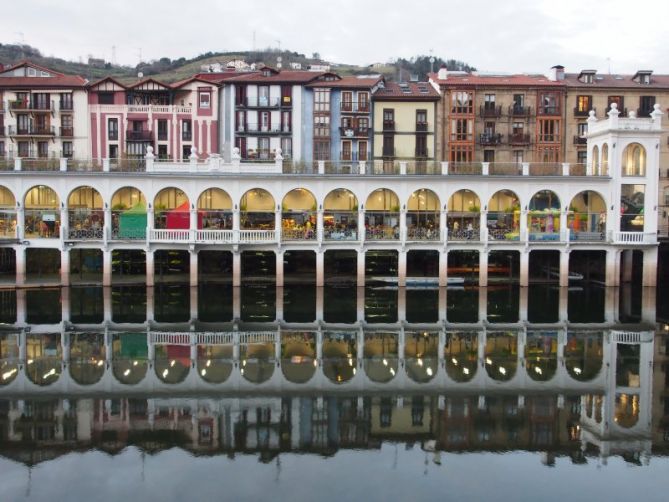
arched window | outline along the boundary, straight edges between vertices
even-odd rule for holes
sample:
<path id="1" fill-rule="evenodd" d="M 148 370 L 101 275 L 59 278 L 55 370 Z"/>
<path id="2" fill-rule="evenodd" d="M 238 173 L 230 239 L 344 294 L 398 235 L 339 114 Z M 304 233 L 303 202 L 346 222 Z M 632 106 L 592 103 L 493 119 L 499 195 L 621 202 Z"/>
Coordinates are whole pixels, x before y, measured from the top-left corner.
<path id="1" fill-rule="evenodd" d="M 643 146 L 637 143 L 632 143 L 627 145 L 623 152 L 621 169 L 622 168 L 622 176 L 645 176 L 646 164 L 646 151 Z"/>
<path id="2" fill-rule="evenodd" d="M 600 175 L 600 167 L 599 150 L 598 146 L 594 146 L 592 150 L 591 158 L 592 166 L 592 170 L 593 174 L 598 175 Z"/>

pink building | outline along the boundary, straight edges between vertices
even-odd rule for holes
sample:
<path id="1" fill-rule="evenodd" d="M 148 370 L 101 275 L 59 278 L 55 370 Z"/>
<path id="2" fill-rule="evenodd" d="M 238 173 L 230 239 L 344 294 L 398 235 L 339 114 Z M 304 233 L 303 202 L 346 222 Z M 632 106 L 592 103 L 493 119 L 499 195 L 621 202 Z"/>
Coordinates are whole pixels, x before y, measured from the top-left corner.
<path id="1" fill-rule="evenodd" d="M 161 159 L 188 160 L 193 147 L 201 159 L 212 153 L 218 153 L 218 84 L 195 77 L 171 84 L 163 83 L 151 78 L 142 79 L 132 84 L 124 84 L 110 76 L 88 85 L 92 158 L 117 158 L 122 157 L 135 158 L 144 156 L 149 146 L 153 147 L 155 155 Z"/>

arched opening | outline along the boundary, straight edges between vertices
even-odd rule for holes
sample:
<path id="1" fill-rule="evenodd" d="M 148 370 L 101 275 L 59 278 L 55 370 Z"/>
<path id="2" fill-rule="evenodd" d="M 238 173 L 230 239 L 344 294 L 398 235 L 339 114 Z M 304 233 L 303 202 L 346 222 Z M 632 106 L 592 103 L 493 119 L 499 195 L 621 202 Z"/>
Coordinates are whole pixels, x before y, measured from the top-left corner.
<path id="1" fill-rule="evenodd" d="M 16 214 L 16 201 L 14 196 L 10 190 L 3 186 L 0 186 L 0 239 L 14 239 L 17 237 L 16 230 L 17 223 Z"/>
<path id="2" fill-rule="evenodd" d="M 530 240 L 543 241 L 548 241 L 559 240 L 560 220 L 560 201 L 557 195 L 551 190 L 541 190 L 534 195 L 530 200 L 527 223 Z"/>
<path id="3" fill-rule="evenodd" d="M 526 370 L 529 376 L 532 380 L 545 382 L 551 380 L 557 371 L 557 366 L 558 362 L 557 355 L 558 344 L 556 332 L 545 333 L 537 332 L 533 333 L 529 332 L 527 336 L 524 355 L 526 364 Z"/>
<path id="4" fill-rule="evenodd" d="M 370 333 L 365 335 L 364 342 L 364 360 L 363 362 L 365 373 L 370 380 L 379 383 L 385 383 L 393 379 L 397 373 L 399 361 L 398 354 L 398 334 L 394 333 Z"/>
<path id="5" fill-rule="evenodd" d="M 596 144 L 592 150 L 591 154 L 592 172 L 593 174 L 598 175 L 599 175 L 600 167 L 600 159 L 599 148 Z"/>
<path id="6" fill-rule="evenodd" d="M 10 384 L 17 376 L 19 369 L 19 333 L 5 333 L 0 335 L 0 386 Z"/>
<path id="7" fill-rule="evenodd" d="M 480 240 L 480 200 L 476 193 L 470 190 L 464 189 L 456 192 L 449 198 L 447 218 L 448 236 L 448 240 Z"/>
<path id="8" fill-rule="evenodd" d="M 357 361 L 357 352 L 356 333 L 344 332 L 336 333 L 325 333 L 323 343 L 323 372 L 330 381 L 337 384 L 346 382 L 352 379 L 356 375 Z"/>
<path id="9" fill-rule="evenodd" d="M 603 143 L 601 151 L 601 169 L 599 173 L 594 173 L 603 176 L 609 176 L 609 152 L 608 143 Z"/>
<path id="10" fill-rule="evenodd" d="M 105 354 L 104 333 L 75 333 L 70 335 L 70 354 L 69 369 L 71 377 L 80 385 L 91 385 L 97 383 L 102 377 L 105 371 Z"/>
<path id="11" fill-rule="evenodd" d="M 317 206 L 315 197 L 311 192 L 303 188 L 297 188 L 287 193 L 284 197 L 282 203 L 282 240 L 316 240 L 317 213 Z"/>
<path id="12" fill-rule="evenodd" d="M 570 230 L 570 240 L 604 241 L 606 233 L 606 219 L 607 209 L 603 197 L 596 192 L 587 190 L 579 193 L 570 201 L 568 216 L 568 227 Z"/>
<path id="13" fill-rule="evenodd" d="M 170 344 L 166 345 L 155 345 L 155 358 L 154 362 L 156 374 L 161 381 L 167 384 L 175 384 L 183 382 L 187 377 L 191 367 L 190 356 L 190 346 L 186 345 L 181 345 Z"/>
<path id="14" fill-rule="evenodd" d="M 646 166 L 646 151 L 644 147 L 637 143 L 628 144 L 623 151 L 621 167 L 623 176 L 645 176 Z"/>
<path id="15" fill-rule="evenodd" d="M 25 236 L 28 238 L 58 238 L 60 233 L 60 201 L 58 196 L 54 190 L 45 185 L 39 185 L 30 189 L 26 194 L 24 200 Z"/>
<path id="16" fill-rule="evenodd" d="M 617 393 L 615 397 L 615 405 L 614 420 L 619 427 L 626 428 L 630 428 L 637 424 L 639 419 L 640 405 L 640 399 L 639 395 L 635 394 Z"/>
<path id="17" fill-rule="evenodd" d="M 182 190 L 173 187 L 169 187 L 161 190 L 154 198 L 154 229 L 190 229 L 190 204 L 187 196 Z"/>
<path id="18" fill-rule="evenodd" d="M 123 384 L 130 385 L 135 385 L 143 380 L 148 370 L 148 347 L 146 334 L 142 333 L 114 333 L 112 340 L 112 370 L 116 380 Z"/>
<path id="19" fill-rule="evenodd" d="M 567 343 L 564 350 L 565 365 L 567 370 L 571 377 L 578 381 L 585 382 L 592 380 L 599 374 L 603 364 L 603 335 L 600 333 L 594 333 L 585 335 L 579 334 L 569 333 L 567 337 Z"/>
<path id="20" fill-rule="evenodd" d="M 312 378 L 316 371 L 317 362 L 316 353 L 316 333 L 303 332 L 305 333 L 282 333 L 281 350 L 281 366 L 283 375 L 288 381 L 298 384 L 306 383 Z"/>
<path id="21" fill-rule="evenodd" d="M 323 207 L 324 211 L 323 219 L 324 229 L 324 239 L 329 240 L 358 240 L 358 201 L 355 195 L 349 190 L 340 188 L 332 191 L 325 198 Z"/>
<path id="22" fill-rule="evenodd" d="M 399 198 L 392 190 L 381 188 L 372 192 L 368 197 L 365 206 L 365 218 L 366 240 L 395 240 L 399 239 L 399 223 L 400 211 Z"/>
<path id="23" fill-rule="evenodd" d="M 243 230 L 274 230 L 275 226 L 275 203 L 274 199 L 270 193 L 263 189 L 256 188 L 248 191 L 242 196 L 240 203 L 240 228 Z"/>
<path id="24" fill-rule="evenodd" d="M 433 379 L 436 374 L 438 367 L 438 333 L 421 332 L 419 333 L 405 333 L 405 365 L 407 374 L 414 382 L 421 383 L 425 383 Z"/>
<path id="25" fill-rule="evenodd" d="M 248 343 L 240 345 L 240 355 L 241 367 L 240 371 L 243 377 L 248 381 L 252 383 L 259 384 L 269 380 L 273 375 L 276 362 L 273 342 L 260 342 L 256 343 Z"/>
<path id="26" fill-rule="evenodd" d="M 478 333 L 447 333 L 444 353 L 446 370 L 449 377 L 456 382 L 467 382 L 473 379 L 477 371 L 478 337 Z"/>
<path id="27" fill-rule="evenodd" d="M 199 196 L 197 205 L 198 211 L 198 228 L 206 230 L 232 230 L 233 224 L 233 211 L 231 198 L 224 190 L 217 188 L 208 188 Z"/>
<path id="28" fill-rule="evenodd" d="M 645 185 L 641 184 L 623 184 L 621 187 L 621 206 L 620 227 L 621 231 L 638 232 L 643 232 L 644 228 L 645 198 Z"/>
<path id="29" fill-rule="evenodd" d="M 214 384 L 219 384 L 225 382 L 230 376 L 233 370 L 234 365 L 233 354 L 233 344 L 224 344 L 222 345 L 202 345 L 198 346 L 197 355 L 197 369 L 198 373 L 204 381 Z"/>
<path id="30" fill-rule="evenodd" d="M 518 334 L 513 332 L 489 332 L 486 337 L 485 358 L 485 366 L 488 376 L 494 380 L 501 381 L 509 381 L 514 377 L 517 369 L 518 362 L 517 358 Z"/>
<path id="31" fill-rule="evenodd" d="M 58 332 L 48 334 L 30 334 L 26 335 L 26 372 L 29 379 L 37 385 L 44 386 L 50 385 L 59 379 L 62 369 L 62 353 L 61 336 Z"/>
<path id="32" fill-rule="evenodd" d="M 119 239 L 128 240 L 137 239 L 145 239 L 147 226 L 147 205 L 145 196 L 141 191 L 133 187 L 123 187 L 115 192 L 111 201 L 112 227 L 112 239 Z"/>
<path id="33" fill-rule="evenodd" d="M 407 239 L 412 240 L 439 240 L 440 236 L 440 200 L 436 193 L 429 189 L 420 189 L 413 192 L 409 198 L 407 204 L 406 224 L 407 226 Z"/>
<path id="34" fill-rule="evenodd" d="M 509 190 L 501 190 L 492 195 L 488 203 L 487 210 L 487 218 L 488 238 L 494 240 L 519 240 L 520 218 L 520 201 L 516 194 Z"/>
<path id="35" fill-rule="evenodd" d="M 73 190 L 68 197 L 68 238 L 77 240 L 82 239 L 102 239 L 104 222 L 103 202 L 100 193 L 95 189 L 89 186 L 83 186 Z"/>

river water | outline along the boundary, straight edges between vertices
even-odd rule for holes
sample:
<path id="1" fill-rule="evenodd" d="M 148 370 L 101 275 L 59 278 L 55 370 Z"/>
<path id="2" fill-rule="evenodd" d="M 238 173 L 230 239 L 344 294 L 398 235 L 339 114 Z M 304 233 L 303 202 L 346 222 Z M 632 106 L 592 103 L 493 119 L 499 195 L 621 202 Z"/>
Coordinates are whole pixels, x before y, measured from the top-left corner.
<path id="1" fill-rule="evenodd" d="M 379 283 L 365 288 L 251 285 L 240 288 L 211 283 L 196 288 L 176 284 L 153 287 L 0 290 L 0 500 L 315 500 L 426 500 L 430 499 L 561 500 L 625 499 L 666 500 L 669 444 L 669 329 L 654 290 L 589 286 L 562 288 L 547 284 L 523 288 L 503 286 L 485 288 L 401 289 Z"/>

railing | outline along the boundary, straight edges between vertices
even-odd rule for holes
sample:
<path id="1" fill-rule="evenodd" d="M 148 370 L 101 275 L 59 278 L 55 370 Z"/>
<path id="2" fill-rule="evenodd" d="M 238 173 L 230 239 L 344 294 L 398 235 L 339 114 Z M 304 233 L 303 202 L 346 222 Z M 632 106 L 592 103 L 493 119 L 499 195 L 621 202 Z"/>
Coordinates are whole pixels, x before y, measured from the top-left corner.
<path id="1" fill-rule="evenodd" d="M 153 132 L 148 130 L 135 131 L 129 130 L 126 133 L 126 141 L 152 141 L 153 137 Z"/>
<path id="2" fill-rule="evenodd" d="M 574 116 L 581 117 L 586 116 L 586 118 L 589 114 L 590 108 L 581 109 L 578 106 L 573 108 Z M 596 111 L 596 108 L 592 108 L 593 111 Z"/>
<path id="3" fill-rule="evenodd" d="M 441 162 L 434 161 L 420 160 L 414 161 L 406 161 L 406 173 L 410 175 L 441 175 L 442 171 L 442 167 Z"/>
<path id="4" fill-rule="evenodd" d="M 480 116 L 484 118 L 497 118 L 501 117 L 502 113 L 502 107 L 493 105 L 492 106 L 486 105 L 480 105 Z"/>
<path id="5" fill-rule="evenodd" d="M 469 142 L 473 141 L 474 135 L 471 133 L 451 133 L 450 136 L 450 141 L 453 142 Z"/>
<path id="6" fill-rule="evenodd" d="M 256 96 L 254 97 L 247 97 L 243 104 L 239 104 L 236 106 L 259 107 L 279 107 L 282 100 L 278 97 L 268 97 Z"/>
<path id="7" fill-rule="evenodd" d="M 371 227 L 366 229 L 365 234 L 365 240 L 400 240 L 399 227 L 393 227 L 385 225 L 379 225 L 381 226 Z"/>
<path id="8" fill-rule="evenodd" d="M 117 226 L 112 226 L 111 237 L 114 240 L 146 240 L 146 228 L 121 228 Z M 117 212 L 117 215 L 121 213 L 123 212 Z"/>
<path id="9" fill-rule="evenodd" d="M 358 128 L 350 127 L 340 127 L 339 130 L 341 136 L 345 138 L 354 137 L 366 137 L 372 132 L 372 128 L 364 128 L 356 127 Z"/>
<path id="10" fill-rule="evenodd" d="M 385 157 L 394 157 L 395 155 L 395 149 L 393 146 L 392 148 L 388 147 L 383 147 L 382 150 L 382 156 Z"/>
<path id="11" fill-rule="evenodd" d="M 610 240 L 615 243 L 626 244 L 655 244 L 657 241 L 657 234 L 655 233 L 634 232 L 624 231 L 610 231 Z"/>
<path id="12" fill-rule="evenodd" d="M 480 232 L 480 228 L 472 226 L 471 228 L 466 227 L 450 228 L 448 230 L 448 241 L 469 241 L 476 242 L 480 241 L 481 234 Z"/>
<path id="13" fill-rule="evenodd" d="M 74 136 L 72 127 L 61 127 L 60 130 L 60 136 L 62 137 L 66 137 L 70 138 Z"/>
<path id="14" fill-rule="evenodd" d="M 510 134 L 508 137 L 508 141 L 510 145 L 529 145 L 531 141 L 529 134 L 518 133 L 514 134 Z"/>
<path id="15" fill-rule="evenodd" d="M 552 116 L 560 115 L 560 107 L 558 106 L 539 106 L 538 111 L 540 116 L 541 115 L 554 115 Z"/>
<path id="16" fill-rule="evenodd" d="M 186 229 L 150 229 L 150 240 L 155 241 L 178 242 L 188 242 L 190 239 L 190 230 Z"/>
<path id="17" fill-rule="evenodd" d="M 498 145 L 502 143 L 502 135 L 493 133 L 491 134 L 489 133 L 479 134 L 479 144 L 484 145 Z"/>
<path id="18" fill-rule="evenodd" d="M 574 135 L 573 140 L 573 144 L 576 145 L 586 145 L 587 143 L 587 138 L 579 135 Z"/>
<path id="19" fill-rule="evenodd" d="M 577 163 L 579 164 L 570 164 L 569 167 L 569 175 L 572 176 L 585 176 L 587 173 L 586 164 L 582 163 Z"/>
<path id="20" fill-rule="evenodd" d="M 333 241 L 358 241 L 358 233 L 356 229 L 339 229 L 331 227 L 326 227 L 323 231 L 323 236 L 324 240 Z M 351 215 L 351 217 L 357 220 L 357 213 Z"/>
<path id="21" fill-rule="evenodd" d="M 428 123 L 424 122 L 420 122 L 416 123 L 416 132 L 428 132 Z"/>
<path id="22" fill-rule="evenodd" d="M 55 136 L 55 126 L 45 127 L 33 126 L 25 128 L 19 128 L 12 126 L 8 126 L 8 135 L 13 136 Z"/>
<path id="23" fill-rule="evenodd" d="M 108 133 L 108 140 L 113 141 L 117 141 L 119 136 L 118 135 L 118 130 L 109 130 Z"/>
<path id="24" fill-rule="evenodd" d="M 64 111 L 72 111 L 73 109 L 73 101 L 71 100 L 63 100 L 61 99 L 59 103 L 59 110 Z"/>
<path id="25" fill-rule="evenodd" d="M 340 109 L 342 112 L 359 113 L 368 113 L 370 110 L 370 102 L 356 102 L 342 101 L 340 104 Z"/>
<path id="26" fill-rule="evenodd" d="M 482 175 L 482 164 L 479 162 L 450 162 L 448 165 L 448 175 Z"/>
<path id="27" fill-rule="evenodd" d="M 116 159 L 109 159 L 110 171 L 115 172 L 145 172 L 146 168 L 146 163 L 145 159 L 120 158 Z"/>
<path id="28" fill-rule="evenodd" d="M 40 111 L 53 112 L 55 109 L 55 105 L 54 101 L 41 102 L 34 100 L 28 101 L 18 100 L 8 102 L 10 110 L 31 111 Z"/>
<path id="29" fill-rule="evenodd" d="M 52 158 L 23 158 L 20 160 L 21 164 L 21 169 L 25 171 L 60 171 L 60 159 Z"/>
<path id="30" fill-rule="evenodd" d="M 284 128 L 280 125 L 260 125 L 256 123 L 248 123 L 244 124 L 238 124 L 237 128 L 237 132 L 254 132 L 269 133 L 290 132 L 290 127 Z"/>
<path id="31" fill-rule="evenodd" d="M 276 230 L 240 230 L 239 237 L 239 243 L 267 243 L 276 242 Z"/>
<path id="32" fill-rule="evenodd" d="M 297 229 L 283 228 L 281 232 L 281 237 L 282 241 L 307 241 L 316 240 L 316 231 L 314 228 L 308 229 Z"/>
<path id="33" fill-rule="evenodd" d="M 489 169 L 488 171 L 489 175 L 504 176 L 518 176 L 522 175 L 522 163 L 511 162 L 509 163 L 493 162 L 489 164 Z"/>
<path id="34" fill-rule="evenodd" d="M 195 241 L 200 242 L 223 243 L 232 243 L 234 240 L 234 233 L 232 230 L 204 229 L 199 229 L 195 231 Z"/>
<path id="35" fill-rule="evenodd" d="M 103 228 L 92 228 L 94 227 L 87 228 L 78 228 L 80 229 L 69 227 L 67 235 L 67 240 L 102 240 L 104 233 Z"/>
<path id="36" fill-rule="evenodd" d="M 514 105 L 510 105 L 508 114 L 513 117 L 529 117 L 531 114 L 531 107 Z"/>
<path id="37" fill-rule="evenodd" d="M 168 137 L 167 131 L 164 131 L 158 130 L 157 137 L 158 141 L 165 141 L 169 138 Z"/>
<path id="38" fill-rule="evenodd" d="M 529 174 L 532 176 L 558 176 L 562 175 L 562 163 L 531 163 L 529 167 Z"/>
<path id="39" fill-rule="evenodd" d="M 441 241 L 441 236 L 439 230 L 427 227 L 415 227 L 413 228 L 408 228 L 406 235 L 406 240 L 411 241 Z"/>
<path id="40" fill-rule="evenodd" d="M 394 131 L 395 129 L 395 121 L 393 120 L 384 120 L 383 123 L 383 131 Z"/>
<path id="41" fill-rule="evenodd" d="M 376 160 L 367 163 L 365 173 L 368 174 L 391 175 L 400 175 L 400 165 L 399 161 L 395 160 Z"/>

